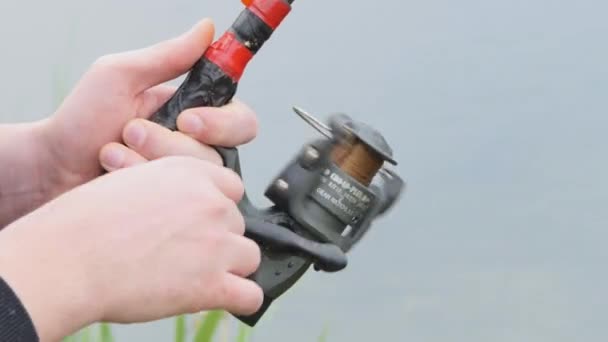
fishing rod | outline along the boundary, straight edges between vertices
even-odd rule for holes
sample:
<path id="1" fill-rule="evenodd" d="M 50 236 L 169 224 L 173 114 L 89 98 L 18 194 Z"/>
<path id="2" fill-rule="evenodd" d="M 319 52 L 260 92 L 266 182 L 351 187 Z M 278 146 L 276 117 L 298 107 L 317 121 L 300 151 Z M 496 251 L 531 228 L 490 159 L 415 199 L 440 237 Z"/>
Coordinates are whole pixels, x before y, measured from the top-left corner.
<path id="1" fill-rule="evenodd" d="M 354 120 L 345 114 L 332 114 L 325 123 L 298 107 L 293 107 L 296 114 L 320 133 L 321 137 L 305 144 L 271 182 L 264 194 L 273 203 L 271 207 L 259 209 L 251 202 L 246 192 L 238 205 L 246 224 L 246 235 L 261 247 L 262 257 L 260 267 L 250 278 L 264 290 L 264 302 L 260 310 L 251 316 L 234 316 L 251 327 L 255 326 L 273 302 L 285 293 L 312 267 L 317 271 L 332 273 L 342 271 L 347 265 L 347 253 L 365 236 L 374 221 L 394 207 L 406 184 L 388 165 L 397 165 L 391 148 L 380 132 L 365 123 Z M 171 130 L 177 130 L 177 117 L 186 109 L 197 107 L 220 107 L 230 103 L 236 93 L 240 79 L 249 63 L 291 11 L 293 0 L 243 0 L 245 8 L 226 32 L 206 50 L 203 56 L 192 68 L 174 95 L 149 119 Z M 242 175 L 238 148 L 214 147 L 223 158 L 224 166 Z"/>

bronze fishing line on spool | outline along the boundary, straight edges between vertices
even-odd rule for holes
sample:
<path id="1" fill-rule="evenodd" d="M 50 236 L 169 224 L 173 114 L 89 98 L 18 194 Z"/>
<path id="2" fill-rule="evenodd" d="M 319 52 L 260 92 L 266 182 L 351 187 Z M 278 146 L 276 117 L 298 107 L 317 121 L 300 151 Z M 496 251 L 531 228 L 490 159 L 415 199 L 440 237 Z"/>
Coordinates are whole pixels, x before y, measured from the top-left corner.
<path id="1" fill-rule="evenodd" d="M 357 138 L 355 141 L 344 141 L 336 146 L 332 152 L 332 159 L 340 169 L 352 177 L 365 186 L 369 186 L 376 175 L 382 166 L 384 161 L 382 157 Z"/>

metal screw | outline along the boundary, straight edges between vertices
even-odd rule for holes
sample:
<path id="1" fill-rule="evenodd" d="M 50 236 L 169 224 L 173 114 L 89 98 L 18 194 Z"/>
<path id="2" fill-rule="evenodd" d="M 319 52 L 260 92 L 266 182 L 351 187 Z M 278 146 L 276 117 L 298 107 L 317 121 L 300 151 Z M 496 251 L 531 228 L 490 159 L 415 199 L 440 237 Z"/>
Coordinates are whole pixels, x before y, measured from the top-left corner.
<path id="1" fill-rule="evenodd" d="M 289 185 L 286 181 L 282 179 L 278 179 L 275 183 L 275 185 L 278 189 L 282 191 L 286 191 L 289 189 Z"/>
<path id="2" fill-rule="evenodd" d="M 312 162 L 317 160 L 320 158 L 320 154 L 318 150 L 315 148 L 311 146 L 308 146 L 305 151 L 305 157 L 307 161 Z"/>
<path id="3" fill-rule="evenodd" d="M 351 226 L 347 226 L 344 231 L 343 231 L 341 235 L 342 237 L 346 237 L 352 233 L 353 228 Z"/>

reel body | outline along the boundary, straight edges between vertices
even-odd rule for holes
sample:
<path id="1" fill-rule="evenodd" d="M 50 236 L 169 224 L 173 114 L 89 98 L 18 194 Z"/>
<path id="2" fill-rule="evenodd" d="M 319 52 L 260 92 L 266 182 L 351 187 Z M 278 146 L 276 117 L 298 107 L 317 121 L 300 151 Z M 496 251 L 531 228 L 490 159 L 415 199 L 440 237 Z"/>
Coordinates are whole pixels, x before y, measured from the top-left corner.
<path id="1" fill-rule="evenodd" d="M 237 318 L 253 327 L 271 304 L 275 300 L 289 290 L 312 265 L 315 270 L 331 273 L 343 270 L 347 265 L 346 253 L 352 249 L 370 229 L 372 223 L 394 205 L 403 190 L 404 183 L 400 177 L 382 165 L 386 161 L 395 164 L 391 151 L 381 135 L 366 125 L 352 121 L 347 115 L 339 114 L 331 117 L 330 126 L 325 133 L 330 137 L 315 140 L 305 145 L 301 150 L 275 178 L 267 188 L 265 195 L 274 205 L 270 208 L 258 209 L 251 202 L 246 193 L 238 207 L 245 217 L 246 235 L 258 243 L 262 251 L 262 261 L 260 267 L 250 278 L 260 285 L 265 295 L 263 307 L 255 315 Z M 366 156 L 379 161 L 379 167 L 365 170 L 368 174 L 361 174 L 350 164 L 344 164 L 344 156 L 348 154 L 347 147 L 353 149 L 360 148 Z M 242 176 L 242 172 L 237 149 L 218 148 L 227 166 Z"/>

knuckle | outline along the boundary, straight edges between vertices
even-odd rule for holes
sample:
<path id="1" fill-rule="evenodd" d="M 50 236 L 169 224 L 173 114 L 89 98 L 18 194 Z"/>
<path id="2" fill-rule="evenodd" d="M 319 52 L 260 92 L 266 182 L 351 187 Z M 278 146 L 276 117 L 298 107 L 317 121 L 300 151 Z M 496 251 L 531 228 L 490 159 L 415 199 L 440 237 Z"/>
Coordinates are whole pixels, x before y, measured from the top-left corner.
<path id="1" fill-rule="evenodd" d="M 209 245 L 216 247 L 220 247 L 225 245 L 227 240 L 227 238 L 226 233 L 222 230 L 218 229 L 217 230 L 215 226 L 210 226 L 208 230 L 207 229 L 207 234 L 206 239 Z"/>
<path id="2" fill-rule="evenodd" d="M 249 271 L 252 273 L 256 271 L 259 267 L 261 264 L 262 258 L 262 254 L 260 246 L 257 243 L 250 239 L 246 239 L 247 241 L 249 252 L 249 256 L 251 263 L 251 267 L 252 267 Z"/>
<path id="3" fill-rule="evenodd" d="M 236 137 L 241 136 L 243 131 L 249 129 L 243 123 L 239 115 L 233 110 L 223 108 L 219 109 L 215 108 L 207 111 L 202 114 L 206 127 L 199 135 L 199 139 L 204 142 L 213 145 L 226 145 L 231 148 Z"/>
<path id="4" fill-rule="evenodd" d="M 135 118 L 128 121 L 124 126 L 122 133 L 122 137 L 124 142 L 130 146 L 142 150 L 145 148 L 148 143 L 150 132 L 149 126 L 145 120 L 139 118 Z M 136 132 L 140 133 L 134 137 L 132 132 Z M 143 136 L 140 131 L 143 129 L 144 133 Z M 139 131 L 134 131 L 137 129 Z"/>
<path id="5" fill-rule="evenodd" d="M 132 83 L 130 79 L 129 68 L 122 54 L 109 54 L 100 57 L 95 60 L 85 74 L 92 78 L 88 79 L 100 87 L 111 87 L 114 94 L 124 96 L 132 96 L 133 94 L 131 88 Z"/>
<path id="6" fill-rule="evenodd" d="M 253 111 L 249 110 L 243 114 L 243 127 L 247 127 L 247 131 L 246 129 L 247 135 L 245 139 L 250 140 L 256 137 L 258 133 L 259 127 L 259 123 L 258 119 L 256 115 Z"/>
<path id="7" fill-rule="evenodd" d="M 204 160 L 204 163 L 200 164 L 203 168 L 201 171 L 205 173 L 211 173 L 215 176 L 212 177 L 212 181 L 218 189 L 229 189 L 229 193 L 230 197 L 235 196 L 243 196 L 245 191 L 245 187 L 242 179 L 237 172 L 223 165 L 218 165 L 212 162 Z"/>
<path id="8" fill-rule="evenodd" d="M 240 235 L 244 235 L 246 231 L 246 225 L 245 218 L 239 213 L 236 217 L 236 221 L 232 230 L 233 231 L 237 234 Z M 238 207 L 234 209 L 238 210 Z"/>
<path id="9" fill-rule="evenodd" d="M 205 122 L 208 127 L 202 134 L 201 139 L 206 140 L 210 143 L 214 144 L 218 144 L 222 143 L 229 137 L 232 132 L 227 132 L 227 125 L 225 117 L 222 117 L 214 115 L 206 115 L 205 118 Z M 214 111 L 213 113 L 219 113 L 219 111 Z"/>
<path id="10" fill-rule="evenodd" d="M 204 156 L 203 159 L 213 164 L 213 165 L 221 167 L 224 166 L 224 160 L 220 154 L 216 151 L 215 150 L 211 151 L 205 150 L 201 153 L 205 155 Z"/>
<path id="11" fill-rule="evenodd" d="M 235 120 L 237 120 L 238 126 L 240 128 L 245 128 L 241 131 L 245 133 L 243 139 L 250 140 L 254 138 L 257 134 L 259 127 L 259 123 L 258 118 L 254 110 L 249 106 L 243 102 L 239 100 L 233 101 L 234 106 L 233 111 L 235 115 Z"/>
<path id="12" fill-rule="evenodd" d="M 261 287 L 256 285 L 255 289 L 251 307 L 248 313 L 246 314 L 252 314 L 259 310 L 262 307 L 264 299 L 264 293 Z"/>
<path id="13" fill-rule="evenodd" d="M 220 305 L 226 306 L 230 302 L 235 300 L 238 293 L 235 292 L 231 283 L 224 278 L 219 278 L 223 280 L 217 282 L 215 297 L 216 296 Z"/>
<path id="14" fill-rule="evenodd" d="M 234 199 L 238 201 L 240 201 L 244 198 L 245 194 L 245 190 L 244 185 L 242 182 L 239 181 L 235 183 L 234 188 Z"/>
<path id="15" fill-rule="evenodd" d="M 211 216 L 218 220 L 222 220 L 232 215 L 234 210 L 235 210 L 235 206 L 233 202 L 222 196 L 216 196 L 216 198 L 210 203 L 209 208 Z"/>
<path id="16" fill-rule="evenodd" d="M 254 241 L 252 240 L 248 240 L 251 241 L 253 252 L 253 256 L 255 268 L 256 270 L 261 265 L 262 259 L 262 252 L 261 247 Z"/>
<path id="17" fill-rule="evenodd" d="M 190 156 L 188 157 L 189 161 L 189 168 L 193 171 L 198 175 L 200 176 L 202 174 L 208 175 L 209 173 L 214 172 L 214 168 L 220 167 L 204 159 L 193 157 L 195 156 Z"/>
<path id="18" fill-rule="evenodd" d="M 239 305 L 238 313 L 245 315 L 249 315 L 255 313 L 261 307 L 263 303 L 263 299 L 264 295 L 262 289 L 258 286 L 251 286 L 251 288 L 243 291 L 239 291 L 239 293 L 233 294 L 234 298 L 239 301 Z"/>
<path id="19" fill-rule="evenodd" d="M 242 179 L 235 171 L 228 168 L 222 168 L 223 174 L 222 181 L 234 191 L 239 197 L 243 196 L 245 191 L 245 187 Z"/>
<path id="20" fill-rule="evenodd" d="M 99 57 L 95 60 L 92 67 L 95 70 L 100 70 L 105 71 L 112 70 L 116 70 L 120 68 L 120 59 L 119 55 L 115 54 L 110 54 Z"/>
<path id="21" fill-rule="evenodd" d="M 226 241 L 226 235 L 219 230 L 213 229 L 208 229 L 204 237 L 205 253 L 208 254 L 212 254 L 216 255 L 218 250 L 219 250 L 225 245 Z"/>
<path id="22" fill-rule="evenodd" d="M 160 133 L 164 131 L 166 134 L 167 138 L 171 139 L 174 141 L 182 141 L 182 140 L 184 137 L 183 133 L 179 131 L 174 131 L 168 130 L 170 131 L 160 130 L 155 130 L 155 132 Z"/>
<path id="23" fill-rule="evenodd" d="M 173 155 L 154 160 L 154 162 L 159 164 L 165 171 L 176 183 L 177 190 L 186 190 L 194 194 L 200 195 L 203 199 L 207 197 L 209 188 L 207 178 L 202 176 L 200 172 L 196 172 L 201 169 L 199 165 L 200 160 L 189 156 Z"/>
<path id="24" fill-rule="evenodd" d="M 186 157 L 180 156 L 167 156 L 167 157 L 160 159 L 156 160 L 155 162 L 172 171 L 180 171 L 184 169 L 186 169 L 184 164 L 187 163 Z"/>
<path id="25" fill-rule="evenodd" d="M 184 173 L 190 173 L 193 175 L 200 175 L 199 171 L 204 164 L 201 160 L 190 156 L 182 155 L 171 155 L 161 159 L 170 167 L 175 168 L 180 170 Z"/>
<path id="26" fill-rule="evenodd" d="M 186 309 L 188 313 L 195 313 L 211 309 L 214 309 L 219 306 L 220 302 L 215 295 L 214 291 L 210 291 L 210 287 L 218 280 L 215 279 L 219 279 L 222 277 L 218 274 L 210 275 L 210 277 L 200 277 L 198 280 L 194 281 L 193 291 L 195 294 L 193 300 L 188 301 Z"/>

